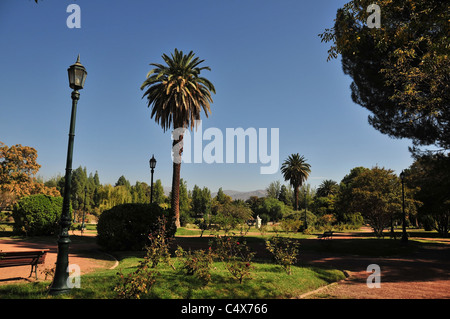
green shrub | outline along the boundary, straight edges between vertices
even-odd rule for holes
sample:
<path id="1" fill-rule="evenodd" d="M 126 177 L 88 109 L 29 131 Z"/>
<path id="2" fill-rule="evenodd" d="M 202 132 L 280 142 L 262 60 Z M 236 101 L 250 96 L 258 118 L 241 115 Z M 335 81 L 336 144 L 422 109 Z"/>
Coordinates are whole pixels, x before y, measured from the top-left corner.
<path id="1" fill-rule="evenodd" d="M 154 202 L 153 204 L 124 204 L 116 206 L 103 212 L 98 220 L 97 229 L 98 234 L 97 238 L 98 244 L 107 250 L 142 250 L 148 243 L 148 235 L 156 230 L 158 225 L 158 218 L 164 216 L 167 218 L 167 225 L 166 232 L 167 236 L 172 237 L 176 230 L 175 226 L 171 218 L 169 218 L 169 210 L 164 209 Z"/>
<path id="2" fill-rule="evenodd" d="M 191 250 L 186 252 L 179 245 L 175 253 L 178 259 L 181 260 L 182 266 L 181 270 L 187 275 L 195 276 L 205 285 L 210 282 L 211 278 L 210 270 L 212 266 L 213 260 L 212 252 L 211 251 L 211 247 L 207 250 L 198 249 L 191 252 Z"/>
<path id="3" fill-rule="evenodd" d="M 159 273 L 155 270 L 151 268 L 149 263 L 146 259 L 143 261 L 141 261 L 139 265 L 135 271 L 125 276 L 120 270 L 117 274 L 119 277 L 119 282 L 113 287 L 118 299 L 139 299 L 149 293 L 149 292 L 155 283 Z"/>
<path id="4" fill-rule="evenodd" d="M 166 232 L 167 222 L 165 216 L 161 216 L 163 217 L 158 217 L 157 222 L 155 226 L 156 228 L 148 235 L 149 243 L 146 247 L 147 253 L 145 258 L 151 262 L 151 267 L 154 268 L 158 265 L 160 261 L 165 262 L 171 264 L 170 258 L 171 256 L 169 250 L 171 243 L 173 238 L 167 236 L 167 230 Z"/>
<path id="5" fill-rule="evenodd" d="M 285 218 L 281 220 L 280 225 L 281 229 L 285 232 L 287 233 L 290 232 L 298 232 L 301 227 L 303 226 L 304 222 L 303 220 L 300 220 L 300 218 L 292 219 L 294 218 Z"/>
<path id="6" fill-rule="evenodd" d="M 63 197 L 55 197 L 40 194 L 21 198 L 14 206 L 12 216 L 14 220 L 13 230 L 15 234 L 24 234 L 29 236 L 50 235 L 57 233 L 59 228 L 59 222 L 62 210 L 63 202 Z"/>
<path id="7" fill-rule="evenodd" d="M 298 250 L 299 243 L 295 240 L 290 238 L 274 236 L 270 239 L 266 241 L 266 245 L 267 249 L 273 256 L 276 262 L 283 267 L 287 274 L 291 276 L 291 266 L 297 262 L 297 257 L 299 253 L 299 248 Z"/>
<path id="8" fill-rule="evenodd" d="M 242 283 L 244 278 L 251 278 L 251 272 L 254 267 L 252 265 L 252 260 L 255 254 L 250 249 L 247 245 L 246 241 L 240 240 L 234 237 L 226 236 L 216 236 L 214 244 L 215 244 L 215 254 L 219 259 L 225 263 L 225 267 L 233 277 L 239 281 L 239 283 Z"/>

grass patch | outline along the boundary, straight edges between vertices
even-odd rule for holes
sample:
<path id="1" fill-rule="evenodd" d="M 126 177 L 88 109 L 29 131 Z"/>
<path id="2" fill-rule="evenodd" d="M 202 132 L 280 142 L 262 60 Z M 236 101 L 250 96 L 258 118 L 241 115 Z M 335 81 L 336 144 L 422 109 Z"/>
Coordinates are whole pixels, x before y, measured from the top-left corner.
<path id="1" fill-rule="evenodd" d="M 292 275 L 287 275 L 280 266 L 271 263 L 261 262 L 252 263 L 255 267 L 252 273 L 252 278 L 244 280 L 242 284 L 231 277 L 222 262 L 215 262 L 211 271 L 212 279 L 205 287 L 195 276 L 188 276 L 165 265 L 158 266 L 159 275 L 156 282 L 151 291 L 145 298 L 154 299 L 257 299 L 289 298 L 294 297 L 332 282 L 343 279 L 344 275 L 341 271 L 324 269 L 313 267 L 304 267 L 292 266 Z M 47 290 L 50 282 L 38 282 L 32 283 L 0 286 L 0 298 L 39 299 L 65 298 L 72 299 L 113 299 L 117 297 L 113 289 L 118 280 L 117 272 L 120 270 L 125 274 L 132 272 L 141 259 L 136 256 L 123 254 L 118 269 L 101 271 L 81 276 L 81 289 L 73 289 L 69 294 L 54 297 L 48 295 Z"/>

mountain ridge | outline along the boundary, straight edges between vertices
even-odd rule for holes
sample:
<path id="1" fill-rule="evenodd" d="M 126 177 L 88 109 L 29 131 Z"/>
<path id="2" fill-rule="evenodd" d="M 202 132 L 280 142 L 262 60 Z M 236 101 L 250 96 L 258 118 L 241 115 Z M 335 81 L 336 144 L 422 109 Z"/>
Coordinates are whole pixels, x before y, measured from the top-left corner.
<path id="1" fill-rule="evenodd" d="M 223 190 L 224 194 L 228 195 L 229 196 L 234 200 L 246 200 L 253 196 L 261 197 L 265 197 L 267 194 L 266 195 L 266 190 L 258 189 L 260 190 L 247 191 L 227 190 Z M 171 191 L 171 187 L 164 187 L 164 192 L 167 197 Z M 212 198 L 216 196 L 218 192 L 214 192 L 210 194 Z"/>

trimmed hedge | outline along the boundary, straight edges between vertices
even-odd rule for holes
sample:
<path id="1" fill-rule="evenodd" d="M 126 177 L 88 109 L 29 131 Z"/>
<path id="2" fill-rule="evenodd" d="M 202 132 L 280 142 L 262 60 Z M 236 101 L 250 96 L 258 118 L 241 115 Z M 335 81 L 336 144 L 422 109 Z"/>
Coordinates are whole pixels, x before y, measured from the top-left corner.
<path id="1" fill-rule="evenodd" d="M 63 197 L 55 197 L 39 194 L 24 197 L 17 202 L 14 206 L 12 216 L 14 220 L 13 231 L 15 234 L 31 236 L 43 236 L 56 234 L 59 229 L 59 222 L 62 211 L 63 201 Z"/>
<path id="2" fill-rule="evenodd" d="M 173 236 L 176 230 L 175 226 L 169 217 L 169 210 L 161 208 L 158 204 L 141 204 L 131 203 L 116 206 L 103 212 L 100 216 L 97 226 L 97 241 L 100 246 L 107 250 L 113 251 L 134 250 L 142 250 L 148 242 L 148 234 L 155 230 L 158 218 L 159 217 L 165 216 L 168 224 L 166 228 L 169 236 Z"/>

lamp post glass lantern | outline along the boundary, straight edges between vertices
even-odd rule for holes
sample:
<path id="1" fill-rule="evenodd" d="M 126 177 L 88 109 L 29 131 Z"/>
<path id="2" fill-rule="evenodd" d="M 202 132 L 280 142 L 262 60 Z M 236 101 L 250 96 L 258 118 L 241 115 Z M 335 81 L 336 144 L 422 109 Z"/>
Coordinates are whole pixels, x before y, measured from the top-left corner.
<path id="1" fill-rule="evenodd" d="M 86 70 L 82 64 L 80 62 L 80 57 L 78 54 L 77 60 L 74 64 L 70 66 L 68 70 L 69 83 L 70 89 L 71 87 L 74 91 L 75 90 L 83 89 L 87 74 Z"/>
<path id="2" fill-rule="evenodd" d="M 72 101 L 71 119 L 70 122 L 68 146 L 66 167 L 64 192 L 62 212 L 60 220 L 60 230 L 58 242 L 58 248 L 56 266 L 53 281 L 50 288 L 49 293 L 53 295 L 67 293 L 70 289 L 68 282 L 69 276 L 68 272 L 69 260 L 68 261 L 70 239 L 69 238 L 69 228 L 71 223 L 70 208 L 71 181 L 72 177 L 72 166 L 73 148 L 75 132 L 76 113 L 77 105 L 80 95 L 78 90 L 83 89 L 87 74 L 86 70 L 80 62 L 80 56 L 78 55 L 77 61 L 72 65 L 68 69 L 69 85 L 73 90 L 71 95 Z"/>
<path id="3" fill-rule="evenodd" d="M 156 166 L 156 162 L 157 162 L 153 154 L 152 157 L 149 162 L 151 170 L 151 192 L 150 203 L 153 203 L 153 176 L 154 170 Z"/>

